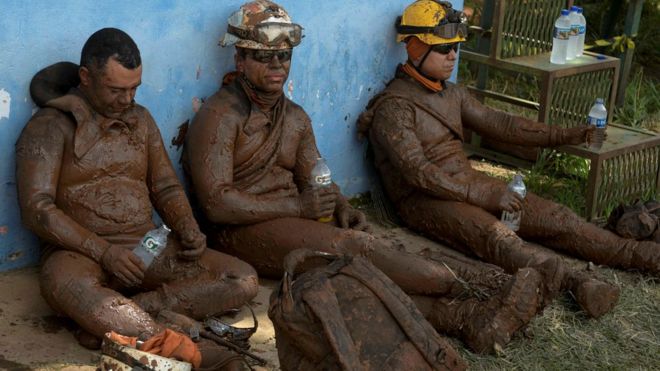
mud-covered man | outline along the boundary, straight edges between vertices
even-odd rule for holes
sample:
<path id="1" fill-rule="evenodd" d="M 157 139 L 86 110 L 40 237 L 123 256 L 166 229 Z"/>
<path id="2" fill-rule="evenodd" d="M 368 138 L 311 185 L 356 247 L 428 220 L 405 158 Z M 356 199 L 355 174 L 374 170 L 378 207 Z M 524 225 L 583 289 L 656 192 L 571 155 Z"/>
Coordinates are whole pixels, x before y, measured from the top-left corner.
<path id="1" fill-rule="evenodd" d="M 41 274 L 40 278 L 42 295 L 54 310 L 75 320 L 87 335 L 97 338 L 111 330 L 124 335 L 147 338 L 162 331 L 164 327 L 153 319 L 163 308 L 198 319 L 239 306 L 256 295 L 258 289 L 256 272 L 247 264 L 233 257 L 206 248 L 206 238 L 200 231 L 164 147 L 157 125 L 148 110 L 134 102 L 136 91 L 141 83 L 142 68 L 139 50 L 130 36 L 118 29 L 106 28 L 92 34 L 83 47 L 79 69 L 71 63 L 61 63 L 41 71 L 33 80 L 31 91 L 35 101 L 43 107 L 29 121 L 16 144 L 18 193 L 23 223 L 40 237 L 43 247 Z M 166 248 L 148 269 L 132 251 L 148 231 L 155 228 L 152 218 L 153 206 L 172 231 Z M 58 93 L 71 81 L 80 82 L 65 94 Z"/>
<path id="2" fill-rule="evenodd" d="M 397 68 L 396 75 L 383 92 L 373 99 L 359 121 L 359 132 L 368 137 L 375 153 L 375 164 L 381 174 L 386 191 L 406 224 L 414 229 L 511 271 L 528 266 L 534 267 L 544 275 L 546 301 L 556 294 L 560 288 L 572 290 L 580 306 L 591 316 L 597 317 L 612 309 L 619 297 L 619 288 L 601 281 L 584 272 L 570 269 L 556 253 L 527 243 L 525 239 L 598 263 L 616 267 L 631 268 L 660 273 L 660 249 L 658 244 L 622 239 L 581 219 L 567 208 L 529 193 L 523 200 L 519 195 L 507 189 L 507 184 L 472 169 L 463 148 L 463 127 L 506 143 L 548 147 L 564 144 L 584 143 L 593 132 L 591 126 L 566 129 L 549 126 L 487 108 L 470 96 L 465 88 L 445 83 L 456 65 L 458 45 L 466 39 L 465 17 L 448 3 L 434 0 L 419 0 L 410 5 L 397 22 L 397 41 L 405 41 L 409 59 Z M 498 220 L 503 210 L 524 212 L 518 235 Z"/>
<path id="3" fill-rule="evenodd" d="M 226 76 L 223 87 L 206 101 L 197 114 L 188 132 L 184 154 L 184 165 L 191 179 L 193 192 L 209 224 L 209 236 L 213 246 L 247 261 L 262 275 L 279 279 L 283 271 L 283 261 L 288 252 L 300 248 L 309 248 L 331 252 L 365 254 L 408 294 L 423 295 L 417 298 L 421 310 L 441 332 L 459 336 L 475 350 L 483 352 L 492 351 L 495 344 L 504 345 L 514 331 L 522 326 L 536 313 L 540 276 L 534 270 L 524 270 L 515 275 L 499 293 L 486 302 L 480 302 L 475 299 L 455 300 L 444 295 L 458 295 L 463 289 L 446 266 L 415 255 L 397 251 L 386 241 L 375 238 L 365 231 L 367 227 L 364 215 L 350 206 L 334 184 L 327 188 L 313 188 L 310 183 L 310 173 L 319 155 L 310 119 L 302 108 L 285 97 L 282 90 L 289 73 L 293 49 L 301 41 L 302 28 L 291 21 L 287 13 L 275 3 L 260 0 L 245 4 L 230 17 L 228 30 L 220 44 L 236 46 L 235 61 L 237 72 Z M 477 276 L 490 270 L 482 265 L 466 267 L 453 265 L 456 271 Z M 334 216 L 334 223 L 322 223 L 318 219 Z"/>

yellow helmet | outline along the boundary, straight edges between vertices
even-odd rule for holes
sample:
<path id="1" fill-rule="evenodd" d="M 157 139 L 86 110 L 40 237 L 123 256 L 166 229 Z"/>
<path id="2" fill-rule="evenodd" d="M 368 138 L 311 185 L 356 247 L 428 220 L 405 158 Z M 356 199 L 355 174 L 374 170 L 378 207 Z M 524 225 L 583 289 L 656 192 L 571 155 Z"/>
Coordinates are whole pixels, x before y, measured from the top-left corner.
<path id="1" fill-rule="evenodd" d="M 405 41 L 408 37 L 415 36 L 428 45 L 445 44 L 465 41 L 467 34 L 467 18 L 463 12 L 453 9 L 452 4 L 447 1 L 433 0 L 417 0 L 405 9 L 403 15 L 397 18 L 396 26 L 397 32 L 397 42 Z"/>

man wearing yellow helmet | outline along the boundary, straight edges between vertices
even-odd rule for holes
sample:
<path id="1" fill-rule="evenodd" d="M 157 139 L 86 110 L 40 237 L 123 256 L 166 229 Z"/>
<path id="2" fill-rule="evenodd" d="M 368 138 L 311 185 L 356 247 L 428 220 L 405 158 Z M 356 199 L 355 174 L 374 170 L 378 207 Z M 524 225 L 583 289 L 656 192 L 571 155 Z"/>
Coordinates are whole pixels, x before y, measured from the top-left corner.
<path id="1" fill-rule="evenodd" d="M 382 93 L 374 97 L 360 118 L 358 129 L 361 135 L 368 135 L 386 191 L 404 221 L 409 227 L 511 271 L 528 266 L 536 268 L 544 277 L 546 303 L 561 289 L 571 290 L 582 308 L 591 316 L 597 317 L 607 312 L 617 303 L 619 287 L 598 280 L 591 274 L 570 269 L 556 253 L 527 243 L 523 238 L 599 263 L 617 267 L 642 269 L 656 274 L 660 273 L 660 246 L 655 243 L 622 239 L 583 220 L 565 207 L 531 194 L 524 199 L 508 189 L 505 183 L 473 170 L 463 150 L 463 126 L 506 143 L 548 147 L 564 144 L 581 144 L 591 133 L 593 128 L 581 127 L 566 129 L 542 124 L 487 108 L 470 96 L 465 88 L 445 84 L 456 62 L 457 43 L 465 40 L 464 17 L 448 3 L 434 0 L 419 0 L 410 5 L 397 22 L 398 40 L 406 43 L 409 59 L 397 69 L 396 76 Z M 498 220 L 502 210 L 524 212 L 518 236 Z"/>
<path id="2" fill-rule="evenodd" d="M 311 171 L 319 155 L 310 119 L 302 108 L 284 96 L 282 89 L 288 76 L 293 47 L 301 41 L 301 27 L 292 23 L 286 11 L 271 1 L 258 0 L 243 5 L 229 20 L 229 26 L 221 44 L 236 46 L 236 72 L 225 77 L 225 85 L 202 105 L 188 132 L 184 154 L 184 167 L 189 175 L 194 193 L 206 218 L 211 244 L 252 264 L 263 277 L 280 278 L 283 273 L 283 261 L 287 253 L 301 247 L 331 252 L 364 254 L 407 293 L 421 295 L 416 299 L 420 309 L 440 332 L 458 336 L 477 352 L 489 352 L 507 343 L 513 333 L 528 322 L 537 312 L 540 275 L 531 268 L 519 271 L 504 285 L 492 285 L 493 295 L 487 300 L 455 298 L 465 289 L 447 266 L 416 255 L 398 251 L 388 240 L 375 238 L 365 231 L 368 227 L 364 215 L 350 206 L 335 184 L 327 188 L 313 188 L 309 181 Z M 462 277 L 468 281 L 493 273 L 493 267 L 479 263 L 469 264 L 447 259 L 447 263 L 459 276 L 471 270 L 473 277 Z M 334 216 L 335 223 L 318 222 L 319 218 Z"/>

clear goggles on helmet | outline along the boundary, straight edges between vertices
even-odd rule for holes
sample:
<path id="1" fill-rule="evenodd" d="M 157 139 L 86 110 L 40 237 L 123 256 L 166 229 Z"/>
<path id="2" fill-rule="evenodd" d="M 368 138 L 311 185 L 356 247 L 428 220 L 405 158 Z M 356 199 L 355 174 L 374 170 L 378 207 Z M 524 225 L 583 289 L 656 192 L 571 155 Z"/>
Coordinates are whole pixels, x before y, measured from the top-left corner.
<path id="1" fill-rule="evenodd" d="M 401 25 L 401 17 L 397 17 L 396 28 L 398 33 L 404 35 L 427 34 L 431 34 L 444 39 L 451 39 L 457 36 L 464 38 L 466 38 L 468 34 L 468 28 L 466 24 L 462 22 L 460 23 L 449 22 L 442 24 L 440 24 L 434 27 Z"/>
<path id="2" fill-rule="evenodd" d="M 286 41 L 293 47 L 297 46 L 301 42 L 302 36 L 302 28 L 300 25 L 291 23 L 269 22 L 265 22 L 255 25 L 252 29 L 248 30 L 242 29 L 228 24 L 227 32 L 240 38 L 250 40 L 269 46 L 277 46 Z"/>

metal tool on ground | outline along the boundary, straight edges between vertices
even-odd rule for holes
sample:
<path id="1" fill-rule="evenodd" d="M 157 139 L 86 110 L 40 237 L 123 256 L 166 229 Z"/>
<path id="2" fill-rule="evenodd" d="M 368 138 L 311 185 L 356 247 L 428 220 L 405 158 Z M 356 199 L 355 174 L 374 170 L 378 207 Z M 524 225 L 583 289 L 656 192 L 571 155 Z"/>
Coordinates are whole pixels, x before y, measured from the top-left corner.
<path id="1" fill-rule="evenodd" d="M 256 361 L 258 365 L 263 366 L 268 362 L 264 359 L 248 351 L 241 346 L 236 344 L 232 341 L 224 338 L 218 335 L 212 331 L 206 330 L 205 325 L 195 320 L 184 315 L 167 310 L 161 310 L 158 315 L 158 321 L 161 322 L 177 326 L 185 333 L 190 334 L 191 338 L 195 339 L 195 335 L 211 340 L 222 346 L 224 346 L 240 354 L 248 357 Z M 255 320 L 254 332 L 257 326 L 256 317 L 252 311 L 252 313 Z M 245 334 L 245 332 L 239 332 L 240 333 Z"/>

